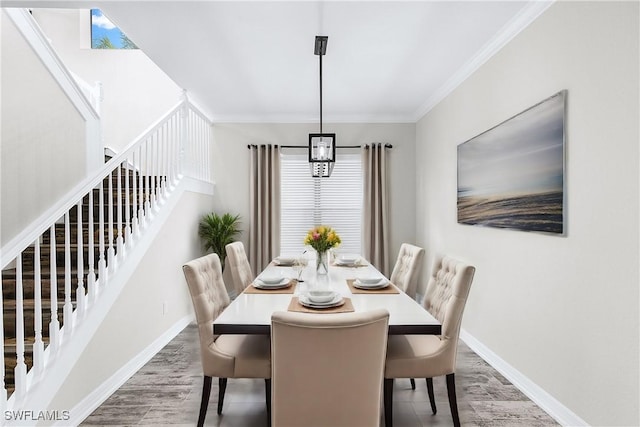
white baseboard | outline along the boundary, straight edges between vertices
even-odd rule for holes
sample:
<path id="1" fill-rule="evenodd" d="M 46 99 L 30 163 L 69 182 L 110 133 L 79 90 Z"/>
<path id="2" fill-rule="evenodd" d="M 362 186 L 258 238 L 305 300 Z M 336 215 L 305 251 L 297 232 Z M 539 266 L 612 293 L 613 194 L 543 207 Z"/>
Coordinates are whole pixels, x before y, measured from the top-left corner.
<path id="1" fill-rule="evenodd" d="M 543 389 L 536 384 L 501 358 L 495 353 L 474 337 L 464 330 L 461 330 L 460 337 L 471 349 L 494 368 L 542 409 L 557 421 L 561 425 L 574 427 L 590 426 L 586 422 Z"/>
<path id="2" fill-rule="evenodd" d="M 167 344 L 185 328 L 189 323 L 193 321 L 193 315 L 187 315 L 182 318 L 135 357 L 130 360 L 127 364 L 123 366 L 107 380 L 87 396 L 70 411 L 71 418 L 61 423 L 53 424 L 57 426 L 78 425 L 105 401 L 133 375 L 142 367 Z"/>

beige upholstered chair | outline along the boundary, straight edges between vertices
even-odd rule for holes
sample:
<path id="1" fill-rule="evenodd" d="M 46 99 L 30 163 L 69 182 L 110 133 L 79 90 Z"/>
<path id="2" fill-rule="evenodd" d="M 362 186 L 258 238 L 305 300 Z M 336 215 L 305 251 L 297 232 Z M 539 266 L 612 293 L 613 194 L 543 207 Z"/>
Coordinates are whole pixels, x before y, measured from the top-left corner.
<path id="1" fill-rule="evenodd" d="M 390 279 L 392 283 L 401 289 L 412 298 L 416 298 L 417 284 L 418 277 L 422 266 L 422 261 L 424 254 L 424 249 L 404 242 L 401 247 L 394 267 Z"/>
<path id="2" fill-rule="evenodd" d="M 227 265 L 231 270 L 234 287 L 238 295 L 243 292 L 246 287 L 255 279 L 245 251 L 243 243 L 239 241 L 225 245 L 227 257 Z"/>
<path id="3" fill-rule="evenodd" d="M 202 426 L 206 415 L 211 388 L 212 377 L 219 377 L 218 414 L 221 414 L 226 386 L 227 378 L 265 378 L 267 412 L 270 413 L 270 380 L 271 374 L 269 337 L 258 335 L 213 335 L 213 321 L 230 302 L 222 277 L 222 270 L 218 255 L 210 254 L 187 263 L 182 267 L 190 291 L 199 330 L 201 358 L 204 376 L 202 397 L 198 422 L 198 426 Z"/>
<path id="4" fill-rule="evenodd" d="M 426 378 L 432 412 L 436 414 L 432 377 L 446 375 L 447 388 L 454 426 L 460 426 L 456 400 L 454 375 L 458 340 L 462 317 L 475 270 L 473 267 L 448 257 L 437 256 L 434 262 L 424 301 L 424 307 L 443 324 L 441 336 L 429 335 L 397 335 L 389 337 L 385 369 L 384 392 L 385 417 L 386 427 L 392 427 L 392 395 L 394 378 Z"/>
<path id="5" fill-rule="evenodd" d="M 379 426 L 382 376 L 384 368 L 388 328 L 388 312 L 383 309 L 360 313 L 316 314 L 288 312 L 277 312 L 272 315 L 271 343 L 272 347 L 272 427 L 306 426 L 333 427 Z"/>

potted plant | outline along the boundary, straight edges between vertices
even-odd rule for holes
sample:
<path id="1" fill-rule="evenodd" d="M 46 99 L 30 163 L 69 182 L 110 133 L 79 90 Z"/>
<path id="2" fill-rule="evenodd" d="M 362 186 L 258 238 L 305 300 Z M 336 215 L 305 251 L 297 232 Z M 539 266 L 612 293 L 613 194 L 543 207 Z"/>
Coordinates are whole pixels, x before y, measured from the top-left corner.
<path id="1" fill-rule="evenodd" d="M 240 223 L 240 215 L 233 215 L 226 213 L 222 215 L 213 212 L 203 216 L 199 224 L 199 235 L 204 243 L 205 250 L 211 250 L 220 257 L 221 265 L 224 271 L 226 255 L 226 245 L 233 242 L 235 237 L 242 231 L 239 227 Z"/>

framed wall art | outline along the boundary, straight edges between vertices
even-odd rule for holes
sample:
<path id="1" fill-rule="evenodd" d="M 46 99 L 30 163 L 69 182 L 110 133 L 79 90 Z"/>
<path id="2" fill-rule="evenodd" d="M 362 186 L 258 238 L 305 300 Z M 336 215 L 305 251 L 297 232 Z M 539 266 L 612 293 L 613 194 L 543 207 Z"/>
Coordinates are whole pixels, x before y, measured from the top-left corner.
<path id="1" fill-rule="evenodd" d="M 567 91 L 563 90 L 492 128 L 457 146 L 457 215 L 459 223 L 483 226 L 565 235 L 565 116 Z"/>

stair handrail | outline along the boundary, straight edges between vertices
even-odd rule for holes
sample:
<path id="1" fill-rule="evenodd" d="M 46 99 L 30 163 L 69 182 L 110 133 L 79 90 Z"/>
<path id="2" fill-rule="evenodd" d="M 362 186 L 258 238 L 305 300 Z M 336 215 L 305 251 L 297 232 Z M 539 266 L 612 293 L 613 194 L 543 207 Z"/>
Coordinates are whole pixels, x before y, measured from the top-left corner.
<path id="1" fill-rule="evenodd" d="M 93 176 L 81 182 L 60 198 L 58 202 L 42 214 L 20 233 L 0 249 L 0 268 L 4 269 L 13 259 L 43 233 L 56 221 L 70 209 L 77 204 L 79 198 L 84 196 L 90 190 L 100 183 L 108 171 L 112 170 L 113 166 L 122 162 L 131 151 L 135 147 L 151 135 L 157 127 L 173 114 L 183 108 L 189 108 L 197 114 L 211 126 L 211 120 L 192 102 L 188 99 L 183 99 L 178 102 L 167 112 L 143 131 L 117 155 L 104 164 Z"/>
<path id="2" fill-rule="evenodd" d="M 185 176 L 211 184 L 209 150 L 212 139 L 212 123 L 201 110 L 191 103 L 184 92 L 183 99 L 144 131 L 118 154 L 97 170 L 93 177 L 83 181 L 0 251 L 0 263 L 4 268 L 15 259 L 15 273 L 15 331 L 16 365 L 14 369 L 14 392 L 8 400 L 4 364 L 0 368 L 0 409 L 8 408 L 17 409 L 29 397 L 33 385 L 44 380 L 44 368 L 55 362 L 61 344 L 70 340 L 79 324 L 84 321 L 104 290 L 109 289 L 110 279 L 127 259 L 126 255 L 153 225 L 154 220 Z M 49 344 L 45 349 L 43 323 L 41 281 L 40 247 L 49 239 L 50 299 Z M 25 253 L 33 262 L 35 328 L 26 330 L 24 326 L 25 310 L 23 303 L 23 264 Z M 35 338 L 32 366 L 25 358 L 25 345 L 27 339 Z M 0 339 L 4 329 L 2 293 L 0 295 Z M 63 251 L 64 267 L 57 265 L 56 256 L 58 248 Z M 76 232 L 73 242 L 76 249 L 72 252 L 70 224 L 73 220 Z M 64 301 L 57 302 L 57 293 L 62 290 L 64 284 Z M 2 357 L 6 354 L 3 340 L 0 346 Z M 74 272 L 71 259 L 75 253 L 76 257 Z M 55 279 L 63 273 L 63 283 Z M 72 281 L 78 286 L 73 294 Z M 64 309 L 61 316 L 57 307 Z M 37 387 L 33 391 L 40 396 Z M 56 236 L 60 230 L 62 237 Z"/>

